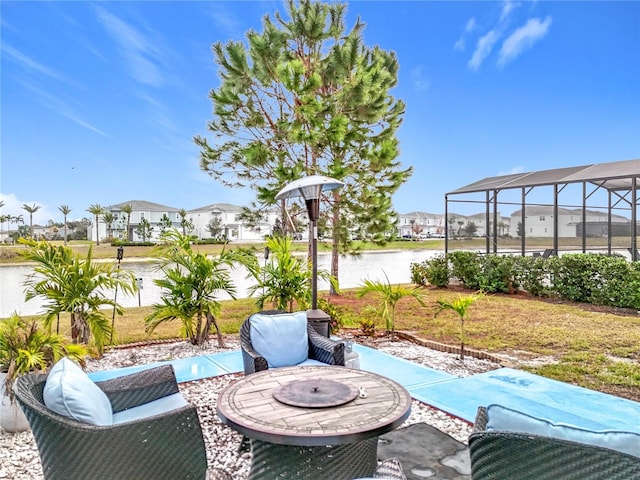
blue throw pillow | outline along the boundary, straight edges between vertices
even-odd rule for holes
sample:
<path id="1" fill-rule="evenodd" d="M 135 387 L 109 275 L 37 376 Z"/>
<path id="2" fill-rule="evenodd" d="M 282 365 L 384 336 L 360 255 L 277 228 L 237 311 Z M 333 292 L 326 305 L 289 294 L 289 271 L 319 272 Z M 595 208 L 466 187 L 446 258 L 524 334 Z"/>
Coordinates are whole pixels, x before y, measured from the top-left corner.
<path id="1" fill-rule="evenodd" d="M 537 418 L 503 406 L 494 404 L 487 407 L 487 430 L 493 430 L 528 433 L 586 444 L 615 450 L 635 456 L 640 457 L 640 435 L 630 432 L 610 430 L 594 431 Z"/>
<path id="2" fill-rule="evenodd" d="M 55 412 L 66 417 L 94 425 L 106 426 L 112 424 L 113 415 L 111 403 L 106 395 L 86 374 L 77 364 L 66 358 L 61 358 L 51 369 L 47 377 L 43 392 L 43 399 L 46 407 Z"/>
<path id="3" fill-rule="evenodd" d="M 308 359 L 307 317 L 305 312 L 297 312 L 276 315 L 254 314 L 249 318 L 251 342 L 254 350 L 266 359 L 270 368 L 296 365 Z"/>

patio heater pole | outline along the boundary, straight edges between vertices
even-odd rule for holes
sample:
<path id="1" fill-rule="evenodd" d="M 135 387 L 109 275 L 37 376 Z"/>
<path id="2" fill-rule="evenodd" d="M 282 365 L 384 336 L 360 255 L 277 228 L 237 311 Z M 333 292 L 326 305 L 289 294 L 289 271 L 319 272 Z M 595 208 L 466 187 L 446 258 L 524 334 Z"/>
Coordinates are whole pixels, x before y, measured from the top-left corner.
<path id="1" fill-rule="evenodd" d="M 308 215 L 312 228 L 311 236 L 309 240 L 311 244 L 312 266 L 312 300 L 311 309 L 306 312 L 308 321 L 320 334 L 329 337 L 329 323 L 330 317 L 324 312 L 317 307 L 317 221 L 319 217 L 320 201 L 322 192 L 337 189 L 345 184 L 337 179 L 318 175 L 312 175 L 292 182 L 281 189 L 279 193 L 276 195 L 275 200 L 279 200 L 296 197 L 302 197 L 305 201 Z"/>

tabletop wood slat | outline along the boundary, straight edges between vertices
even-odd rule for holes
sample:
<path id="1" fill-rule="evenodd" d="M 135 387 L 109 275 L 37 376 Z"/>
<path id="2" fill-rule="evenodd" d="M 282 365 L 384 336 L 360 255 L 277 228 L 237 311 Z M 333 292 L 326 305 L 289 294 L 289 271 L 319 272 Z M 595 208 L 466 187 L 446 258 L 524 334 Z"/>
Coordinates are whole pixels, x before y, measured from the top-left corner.
<path id="1" fill-rule="evenodd" d="M 224 423 L 251 438 L 286 445 L 333 445 L 357 442 L 396 429 L 410 414 L 411 398 L 405 388 L 392 380 L 370 372 L 335 366 L 307 366 L 271 369 L 246 376 L 230 385 L 218 395 L 218 414 Z M 330 407 L 314 408 L 291 406 L 276 400 L 273 395 L 273 390 L 294 380 L 327 379 L 347 383 L 357 388 L 364 387 L 366 394 L 365 398 L 358 397 L 342 405 Z"/>

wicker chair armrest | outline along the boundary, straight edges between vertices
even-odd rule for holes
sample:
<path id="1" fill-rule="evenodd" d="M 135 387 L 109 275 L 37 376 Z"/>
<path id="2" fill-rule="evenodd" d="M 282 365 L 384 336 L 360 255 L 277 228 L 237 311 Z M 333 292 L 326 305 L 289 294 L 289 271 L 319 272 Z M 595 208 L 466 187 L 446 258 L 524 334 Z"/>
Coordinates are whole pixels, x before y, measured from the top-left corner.
<path id="1" fill-rule="evenodd" d="M 147 403 L 172 394 L 178 393 L 179 389 L 174 370 L 172 365 L 163 365 L 138 372 L 107 380 L 96 383 L 107 395 L 112 404 L 112 408 L 114 413 L 133 407 Z"/>
<path id="2" fill-rule="evenodd" d="M 494 430 L 486 430 L 487 420 L 487 411 L 485 407 L 480 407 L 477 412 L 476 421 L 468 442 L 471 462 L 471 480 L 632 480 L 640 480 L 640 458 L 618 451 L 586 444 L 522 432 L 513 432 Z"/>
<path id="3" fill-rule="evenodd" d="M 242 352 L 244 371 L 245 375 L 248 374 L 266 370 L 268 369 L 268 363 L 265 358 L 260 355 L 250 346 L 242 345 Z"/>
<path id="4" fill-rule="evenodd" d="M 327 364 L 334 365 L 345 366 L 345 361 L 344 354 L 345 346 L 343 342 L 338 342 L 325 337 L 316 332 L 316 331 L 310 324 L 308 327 L 309 351 L 309 358 L 320 361 Z"/>

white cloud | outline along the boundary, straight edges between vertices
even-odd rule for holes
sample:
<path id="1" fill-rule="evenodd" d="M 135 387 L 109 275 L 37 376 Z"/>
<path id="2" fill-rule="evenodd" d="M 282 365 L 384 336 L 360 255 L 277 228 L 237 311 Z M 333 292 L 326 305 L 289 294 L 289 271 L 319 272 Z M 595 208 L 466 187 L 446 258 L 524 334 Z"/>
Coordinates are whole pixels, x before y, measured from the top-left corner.
<path id="1" fill-rule="evenodd" d="M 23 82 L 22 87 L 30 91 L 36 96 L 40 98 L 44 106 L 67 118 L 78 125 L 102 136 L 107 137 L 111 136 L 82 118 L 69 103 L 65 102 L 61 97 L 52 95 L 45 89 L 29 82 Z"/>
<path id="2" fill-rule="evenodd" d="M 517 174 L 525 172 L 525 167 L 521 165 L 517 165 L 519 166 L 514 166 L 514 167 L 507 171 L 502 171 L 497 174 L 499 176 L 510 175 Z"/>
<path id="3" fill-rule="evenodd" d="M 26 70 L 32 73 L 42 74 L 48 77 L 70 84 L 73 83 L 61 73 L 34 60 L 25 54 L 14 48 L 5 42 L 2 45 L 2 50 L 6 55 L 14 60 Z"/>
<path id="4" fill-rule="evenodd" d="M 482 63 L 491 52 L 500 35 L 496 30 L 491 30 L 479 39 L 472 57 L 468 63 L 468 67 L 473 70 L 478 70 Z"/>
<path id="5" fill-rule="evenodd" d="M 501 13 L 500 22 L 506 21 L 510 15 L 513 10 L 520 6 L 520 2 L 514 2 L 510 0 L 506 0 L 503 4 L 503 7 Z"/>
<path id="6" fill-rule="evenodd" d="M 411 69 L 411 76 L 413 85 L 416 91 L 423 91 L 427 90 L 430 86 L 430 82 L 424 77 L 422 65 Z"/>
<path id="7" fill-rule="evenodd" d="M 138 82 L 156 87 L 163 87 L 165 80 L 160 70 L 154 61 L 158 58 L 160 53 L 155 46 L 154 42 L 146 38 L 144 34 L 125 22 L 101 7 L 96 8 L 98 17 L 107 31 L 119 46 L 126 61 L 131 74 Z"/>
<path id="8" fill-rule="evenodd" d="M 533 45 L 546 36 L 552 23 L 552 18 L 548 16 L 542 21 L 538 18 L 533 18 L 528 20 L 525 25 L 519 28 L 510 35 L 504 42 L 499 53 L 497 64 L 500 68 L 512 61 L 525 51 L 533 46 Z"/>
<path id="9" fill-rule="evenodd" d="M 466 47 L 466 42 L 465 38 L 467 34 L 472 33 L 477 27 L 476 21 L 474 17 L 471 17 L 467 22 L 465 26 L 464 32 L 454 45 L 454 49 L 460 51 L 464 51 Z"/>
<path id="10" fill-rule="evenodd" d="M 25 205 L 31 206 L 35 205 L 40 207 L 33 215 L 33 224 L 46 225 L 49 219 L 57 218 L 60 214 L 53 213 L 48 206 L 44 205 L 40 202 L 29 200 L 21 200 L 16 197 L 15 194 L 4 194 L 0 192 L 0 202 L 3 202 L 3 206 L 0 209 L 0 214 L 5 215 L 11 215 L 15 217 L 21 216 L 24 223 L 24 225 L 29 225 L 30 218 L 30 214 L 22 208 Z M 10 226 L 12 230 L 18 227 L 15 223 Z M 1 228 L 6 229 L 6 223 Z"/>

